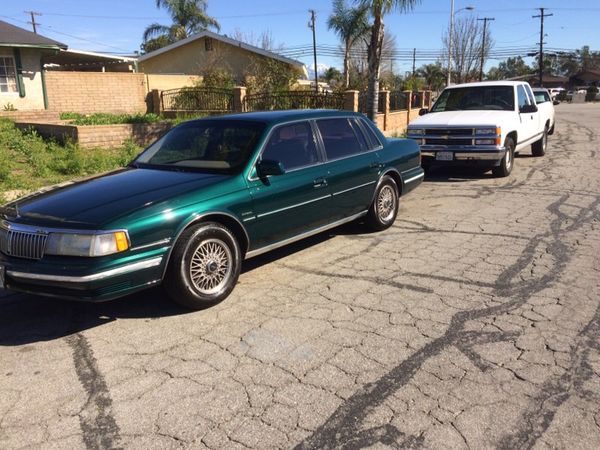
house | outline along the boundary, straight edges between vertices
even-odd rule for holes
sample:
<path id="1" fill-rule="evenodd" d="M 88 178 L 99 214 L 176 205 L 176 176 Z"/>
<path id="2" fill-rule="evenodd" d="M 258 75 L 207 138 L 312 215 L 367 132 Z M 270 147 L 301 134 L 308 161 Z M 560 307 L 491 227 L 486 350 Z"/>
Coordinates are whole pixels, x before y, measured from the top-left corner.
<path id="1" fill-rule="evenodd" d="M 223 69 L 230 72 L 236 82 L 243 82 L 249 68 L 258 61 L 271 59 L 290 66 L 298 71 L 301 78 L 307 78 L 307 72 L 303 63 L 210 31 L 204 31 L 167 46 L 140 56 L 138 62 L 140 71 L 149 74 L 174 74 L 192 76 L 201 76 L 208 69 Z"/>
<path id="2" fill-rule="evenodd" d="M 600 87 L 600 70 L 594 69 L 587 69 L 581 71 L 570 77 L 570 83 L 572 87 L 593 86 Z"/>
<path id="3" fill-rule="evenodd" d="M 0 20 L 0 110 L 16 109 L 21 110 L 38 110 L 47 108 L 48 104 L 43 67 L 43 57 L 66 49 L 67 45 L 26 30 Z"/>
<path id="4" fill-rule="evenodd" d="M 546 88 L 555 88 L 566 87 L 569 81 L 568 77 L 554 75 L 548 74 L 543 74 L 542 79 L 542 86 Z M 507 80 L 514 81 L 524 81 L 528 82 L 532 86 L 539 86 L 539 74 L 535 73 L 531 74 L 508 78 Z"/>

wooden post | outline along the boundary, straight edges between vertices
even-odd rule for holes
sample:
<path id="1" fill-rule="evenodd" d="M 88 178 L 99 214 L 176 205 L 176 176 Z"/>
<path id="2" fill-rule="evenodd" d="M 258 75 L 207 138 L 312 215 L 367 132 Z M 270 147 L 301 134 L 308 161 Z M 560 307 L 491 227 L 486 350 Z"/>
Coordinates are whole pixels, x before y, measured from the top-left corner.
<path id="1" fill-rule="evenodd" d="M 151 111 L 155 114 L 160 115 L 162 111 L 161 96 L 161 91 L 156 89 L 152 89 L 150 92 L 151 97 L 152 109 Z"/>
<path id="2" fill-rule="evenodd" d="M 344 109 L 349 111 L 358 112 L 359 106 L 359 91 L 355 90 L 349 90 L 345 92 Z"/>
<path id="3" fill-rule="evenodd" d="M 235 87 L 234 88 L 234 97 L 233 101 L 234 109 L 235 112 L 244 112 L 244 101 L 246 94 L 246 87 L 242 86 L 237 86 Z"/>

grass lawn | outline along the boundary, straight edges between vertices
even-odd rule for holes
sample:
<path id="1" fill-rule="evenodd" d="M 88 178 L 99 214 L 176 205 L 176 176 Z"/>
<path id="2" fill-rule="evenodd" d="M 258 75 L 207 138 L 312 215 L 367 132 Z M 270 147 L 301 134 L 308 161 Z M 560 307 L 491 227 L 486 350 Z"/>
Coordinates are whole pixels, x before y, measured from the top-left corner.
<path id="1" fill-rule="evenodd" d="M 66 180 L 92 175 L 112 170 L 127 165 L 142 149 L 131 142 L 120 148 L 112 149 L 82 149 L 77 144 L 69 143 L 63 145 L 53 141 L 47 141 L 43 139 L 33 130 L 23 132 L 17 129 L 12 121 L 0 118 L 0 204 L 26 193 L 42 187 L 62 182 Z"/>

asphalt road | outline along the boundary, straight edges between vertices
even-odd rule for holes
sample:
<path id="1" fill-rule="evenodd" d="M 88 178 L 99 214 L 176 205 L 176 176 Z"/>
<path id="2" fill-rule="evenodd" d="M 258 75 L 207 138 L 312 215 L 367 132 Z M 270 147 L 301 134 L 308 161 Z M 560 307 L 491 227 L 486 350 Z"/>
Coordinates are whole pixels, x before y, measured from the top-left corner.
<path id="1" fill-rule="evenodd" d="M 341 448 L 539 448 L 587 449 L 600 447 L 600 105 L 558 105 L 557 129 L 545 157 L 534 158 L 527 152 L 518 157 L 512 176 L 502 179 L 467 171 L 435 171 L 418 189 L 401 201 L 400 215 L 392 229 L 372 235 L 356 224 L 248 262 L 233 294 L 223 304 L 190 314 L 170 304 L 159 289 L 105 304 L 87 305 L 0 292 L 0 449 L 192 448 L 196 449 Z"/>

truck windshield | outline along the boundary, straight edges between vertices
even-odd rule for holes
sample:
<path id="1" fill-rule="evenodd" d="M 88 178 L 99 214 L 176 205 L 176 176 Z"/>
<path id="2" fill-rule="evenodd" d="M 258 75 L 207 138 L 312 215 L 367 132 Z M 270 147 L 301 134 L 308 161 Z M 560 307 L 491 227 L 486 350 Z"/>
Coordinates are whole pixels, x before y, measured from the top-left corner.
<path id="1" fill-rule="evenodd" d="M 478 86 L 476 87 L 471 87 L 453 88 L 444 90 L 432 108 L 430 112 L 439 112 L 463 110 L 499 110 L 514 111 L 514 91 L 512 86 Z"/>

